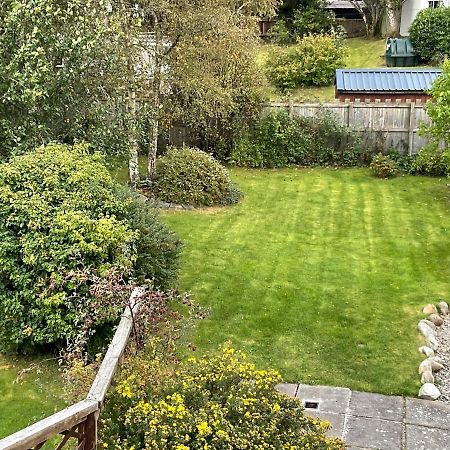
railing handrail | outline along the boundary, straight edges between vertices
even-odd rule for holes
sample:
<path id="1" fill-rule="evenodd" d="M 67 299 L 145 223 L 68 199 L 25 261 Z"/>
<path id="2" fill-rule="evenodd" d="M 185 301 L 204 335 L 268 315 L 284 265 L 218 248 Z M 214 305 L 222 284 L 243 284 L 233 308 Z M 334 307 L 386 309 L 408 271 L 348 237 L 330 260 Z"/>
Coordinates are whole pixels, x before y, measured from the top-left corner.
<path id="1" fill-rule="evenodd" d="M 25 450 L 31 448 L 55 435 L 59 434 L 64 431 L 73 427 L 84 420 L 90 414 L 99 409 L 99 402 L 86 399 L 66 408 L 31 425 L 1 440 L 0 441 L 0 450 Z"/>
<path id="2" fill-rule="evenodd" d="M 131 294 L 129 302 L 124 311 L 120 322 L 88 394 L 87 398 L 12 434 L 0 440 L 0 450 L 26 450 L 34 447 L 44 442 L 50 438 L 73 428 L 82 422 L 90 415 L 99 411 L 103 404 L 106 393 L 113 380 L 116 371 L 123 354 L 133 327 L 133 314 L 137 312 L 139 307 L 138 299 L 144 288 L 135 288 Z"/>
<path id="3" fill-rule="evenodd" d="M 101 407 L 104 401 L 107 391 L 113 380 L 113 378 L 125 349 L 125 347 L 131 333 L 133 324 L 133 314 L 137 312 L 139 305 L 137 301 L 143 290 L 142 288 L 135 288 L 130 298 L 129 303 L 123 312 L 122 317 L 100 367 L 88 393 L 87 399 L 98 401 Z"/>

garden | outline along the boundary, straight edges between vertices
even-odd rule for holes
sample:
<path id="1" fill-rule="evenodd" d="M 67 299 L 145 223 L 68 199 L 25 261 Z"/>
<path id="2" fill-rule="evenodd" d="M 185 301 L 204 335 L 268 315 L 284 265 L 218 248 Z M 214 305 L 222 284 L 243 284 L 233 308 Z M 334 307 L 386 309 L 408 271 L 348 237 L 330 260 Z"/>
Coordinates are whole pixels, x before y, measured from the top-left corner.
<path id="1" fill-rule="evenodd" d="M 367 169 L 291 169 L 271 170 L 233 170 L 233 178 L 245 193 L 242 203 L 225 209 L 163 213 L 164 220 L 185 242 L 180 283 L 180 289 L 190 291 L 195 299 L 211 311 L 191 336 L 199 352 L 215 349 L 222 341 L 230 340 L 261 366 L 277 368 L 288 381 L 349 387 L 353 389 L 391 394 L 415 395 L 418 385 L 415 373 L 420 357 L 416 350 L 419 340 L 415 327 L 424 299 L 446 297 L 447 292 L 450 213 L 447 180 L 424 177 L 403 176 L 390 180 L 372 178 Z"/>
<path id="2" fill-rule="evenodd" d="M 448 297 L 448 257 L 450 216 L 448 178 L 450 174 L 449 112 L 450 62 L 443 61 L 443 72 L 430 91 L 434 100 L 425 106 L 432 123 L 419 131 L 427 142 L 417 155 L 402 154 L 393 148 L 386 152 L 382 136 L 365 129 L 357 132 L 340 124 L 332 114 L 322 111 L 314 117 L 295 117 L 284 111 L 270 112 L 263 108 L 270 90 L 274 95 L 308 97 L 308 89 L 328 90 L 336 67 L 379 63 L 380 39 L 346 39 L 332 15 L 316 0 L 289 15 L 282 15 L 263 51 L 255 32 L 258 18 L 275 16 L 279 4 L 274 0 L 238 3 L 226 0 L 137 2 L 131 10 L 126 2 L 71 0 L 64 10 L 56 0 L 8 0 L 0 5 L 0 91 L 0 398 L 0 439 L 85 397 L 136 286 L 142 287 L 139 312 L 130 311 L 132 333 L 115 383 L 111 386 L 98 423 L 98 445 L 105 449 L 220 449 L 245 448 L 342 450 L 343 442 L 326 434 L 330 424 L 306 416 L 301 402 L 278 393 L 275 386 L 282 381 L 349 387 L 356 390 L 410 396 L 416 395 L 419 336 L 416 329 L 423 304 Z M 369 57 L 361 49 L 374 48 Z"/>

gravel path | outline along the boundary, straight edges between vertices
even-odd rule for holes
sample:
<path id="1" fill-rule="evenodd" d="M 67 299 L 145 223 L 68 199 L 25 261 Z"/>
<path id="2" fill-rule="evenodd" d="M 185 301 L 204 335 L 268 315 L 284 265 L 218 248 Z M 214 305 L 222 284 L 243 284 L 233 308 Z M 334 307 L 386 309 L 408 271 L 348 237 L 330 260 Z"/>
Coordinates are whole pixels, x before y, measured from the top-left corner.
<path id="1" fill-rule="evenodd" d="M 444 361 L 444 368 L 435 374 L 436 384 L 441 392 L 441 396 L 439 400 L 450 404 L 450 316 L 446 316 L 443 324 L 441 327 L 437 327 L 437 338 L 439 345 L 436 355 Z"/>

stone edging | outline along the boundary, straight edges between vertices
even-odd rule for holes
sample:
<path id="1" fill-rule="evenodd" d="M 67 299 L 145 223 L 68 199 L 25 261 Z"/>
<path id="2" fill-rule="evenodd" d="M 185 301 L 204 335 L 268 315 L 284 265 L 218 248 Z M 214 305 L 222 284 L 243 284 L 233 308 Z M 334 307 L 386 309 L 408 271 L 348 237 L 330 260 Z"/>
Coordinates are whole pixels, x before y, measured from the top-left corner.
<path id="1" fill-rule="evenodd" d="M 421 376 L 421 381 L 422 385 L 418 393 L 419 398 L 430 400 L 436 400 L 441 396 L 441 392 L 435 384 L 435 380 L 434 373 L 444 368 L 444 361 L 435 355 L 439 346 L 437 328 L 443 325 L 444 321 L 449 316 L 449 306 L 445 301 L 441 301 L 438 305 L 428 304 L 423 308 L 422 312 L 428 315 L 428 318 L 420 320 L 417 327 L 418 330 L 426 340 L 426 345 L 420 347 L 419 351 L 427 357 L 420 363 L 418 371 Z"/>
<path id="2" fill-rule="evenodd" d="M 190 205 L 183 205 L 172 203 L 170 203 L 159 200 L 152 198 L 146 198 L 150 206 L 155 208 L 167 210 L 169 209 L 184 210 L 194 210 L 195 208 L 194 206 Z"/>

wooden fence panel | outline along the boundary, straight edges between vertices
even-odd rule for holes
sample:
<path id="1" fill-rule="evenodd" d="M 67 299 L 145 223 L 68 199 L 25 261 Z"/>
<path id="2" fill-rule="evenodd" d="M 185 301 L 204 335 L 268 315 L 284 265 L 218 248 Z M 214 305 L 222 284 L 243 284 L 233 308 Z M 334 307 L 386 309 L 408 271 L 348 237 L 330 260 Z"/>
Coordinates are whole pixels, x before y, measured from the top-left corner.
<path id="1" fill-rule="evenodd" d="M 300 104 L 286 103 L 270 103 L 265 106 L 265 112 L 275 109 L 283 109 L 289 111 L 291 116 L 312 117 L 319 115 L 321 111 L 329 111 L 334 115 L 339 123 L 362 133 L 373 132 L 385 137 L 384 150 L 395 149 L 404 154 L 416 154 L 421 147 L 426 144 L 426 139 L 417 134 L 421 124 L 430 124 L 430 119 L 427 115 L 423 104 L 419 102 L 404 103 L 378 102 L 367 103 L 355 101 L 357 102 L 333 103 L 304 103 Z"/>

